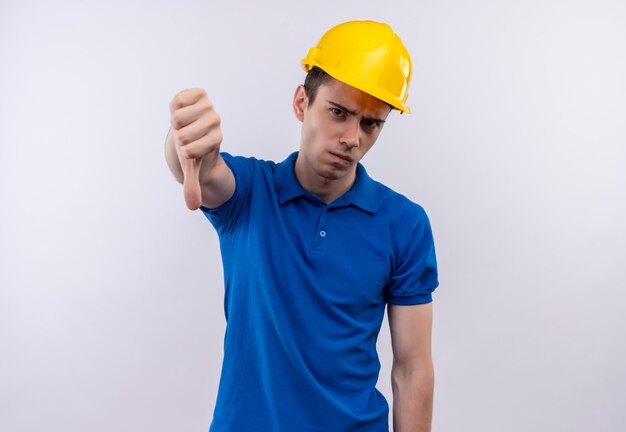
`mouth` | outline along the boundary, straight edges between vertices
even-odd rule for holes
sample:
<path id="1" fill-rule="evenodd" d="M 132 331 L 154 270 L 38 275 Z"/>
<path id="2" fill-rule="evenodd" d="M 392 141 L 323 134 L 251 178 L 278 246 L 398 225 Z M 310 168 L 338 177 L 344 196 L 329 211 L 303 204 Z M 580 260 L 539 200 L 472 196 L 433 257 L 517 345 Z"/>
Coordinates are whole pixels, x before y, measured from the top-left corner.
<path id="1" fill-rule="evenodd" d="M 349 164 L 353 162 L 353 158 L 351 156 L 347 155 L 341 153 L 329 152 L 335 159 L 339 159 L 345 163 L 347 163 Z"/>

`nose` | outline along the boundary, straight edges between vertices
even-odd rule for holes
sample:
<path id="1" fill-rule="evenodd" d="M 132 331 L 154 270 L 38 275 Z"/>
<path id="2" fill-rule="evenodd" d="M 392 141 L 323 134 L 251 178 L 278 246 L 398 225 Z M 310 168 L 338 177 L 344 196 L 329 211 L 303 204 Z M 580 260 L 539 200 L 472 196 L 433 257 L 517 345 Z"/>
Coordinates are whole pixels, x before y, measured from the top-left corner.
<path id="1" fill-rule="evenodd" d="M 340 142 L 350 148 L 358 147 L 360 143 L 360 124 L 358 120 L 359 119 L 355 119 L 351 121 L 347 121 L 343 124 L 345 125 L 341 135 Z"/>

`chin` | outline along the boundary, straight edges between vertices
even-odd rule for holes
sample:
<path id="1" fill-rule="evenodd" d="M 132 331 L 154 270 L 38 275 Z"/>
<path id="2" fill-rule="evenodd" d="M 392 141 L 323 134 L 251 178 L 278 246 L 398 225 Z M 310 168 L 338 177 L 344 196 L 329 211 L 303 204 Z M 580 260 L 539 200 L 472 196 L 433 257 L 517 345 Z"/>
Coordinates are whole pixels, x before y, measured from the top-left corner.
<path id="1" fill-rule="evenodd" d="M 320 171 L 319 174 L 320 176 L 329 181 L 339 180 L 340 179 L 349 173 L 345 170 L 333 168 L 329 169 L 328 169 Z"/>

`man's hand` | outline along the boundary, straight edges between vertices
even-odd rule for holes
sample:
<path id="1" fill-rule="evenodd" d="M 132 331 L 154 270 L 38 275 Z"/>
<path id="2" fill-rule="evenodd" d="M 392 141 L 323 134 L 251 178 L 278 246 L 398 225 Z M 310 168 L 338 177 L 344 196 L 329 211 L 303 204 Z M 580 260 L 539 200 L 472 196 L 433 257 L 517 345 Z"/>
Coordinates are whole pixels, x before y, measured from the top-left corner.
<path id="1" fill-rule="evenodd" d="M 184 195 L 187 207 L 192 210 L 198 209 L 203 202 L 200 174 L 201 167 L 204 171 L 211 170 L 219 159 L 219 148 L 223 138 L 220 123 L 220 119 L 205 91 L 197 88 L 180 91 L 173 99 L 170 104 L 170 116 L 171 130 L 169 139 L 173 139 L 177 157 L 182 170 Z"/>

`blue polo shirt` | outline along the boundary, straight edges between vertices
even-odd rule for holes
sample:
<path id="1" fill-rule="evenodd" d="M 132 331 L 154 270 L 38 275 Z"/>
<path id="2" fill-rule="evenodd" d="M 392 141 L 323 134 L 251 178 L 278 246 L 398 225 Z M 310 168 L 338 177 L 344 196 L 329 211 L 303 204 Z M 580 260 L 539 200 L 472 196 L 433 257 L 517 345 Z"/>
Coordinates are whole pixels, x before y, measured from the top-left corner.
<path id="1" fill-rule="evenodd" d="M 218 209 L 201 209 L 218 232 L 224 268 L 226 330 L 222 371 L 211 432 L 379 432 L 388 430 L 388 403 L 375 387 L 380 366 L 375 346 L 387 303 L 407 305 L 431 302 L 431 292 L 438 286 L 433 238 L 427 216 L 421 207 L 369 177 L 362 165 L 358 164 L 356 181 L 350 190 L 329 205 L 301 187 L 293 173 L 297 152 L 281 163 L 233 156 L 223 152 L 224 159 L 235 175 L 236 185 L 233 197 Z"/>

